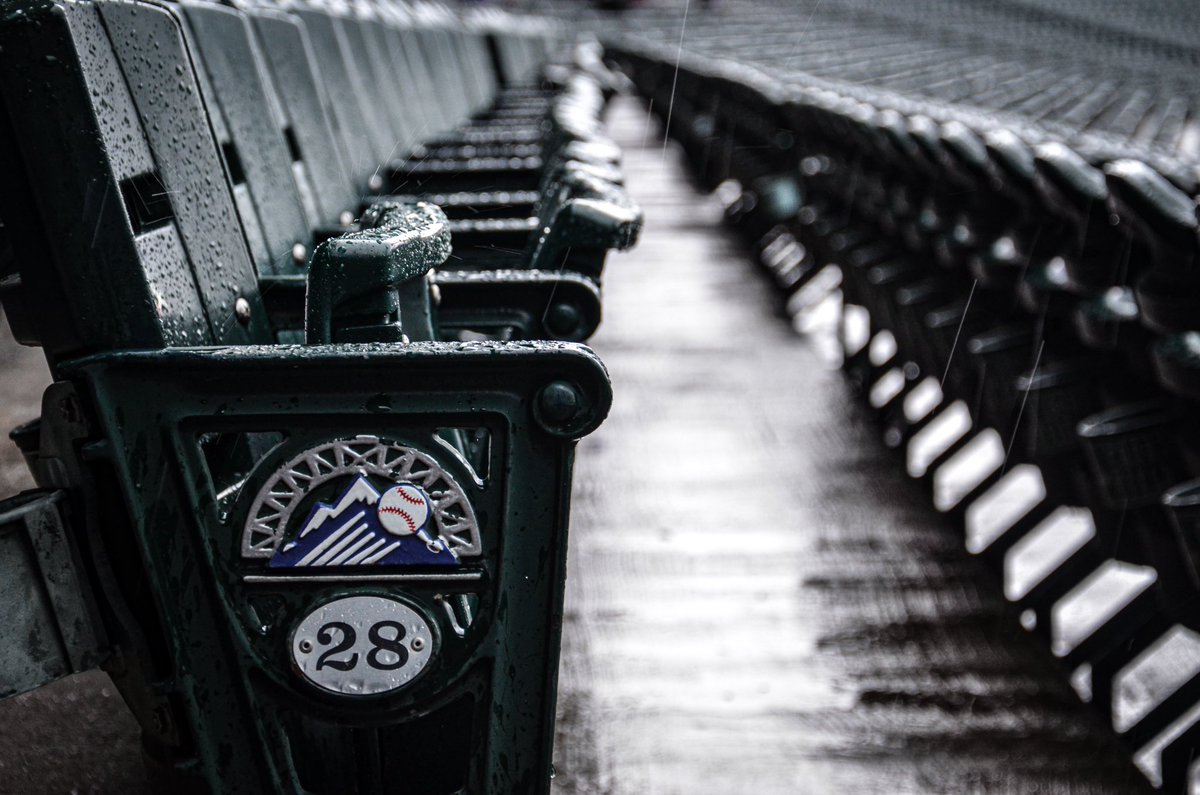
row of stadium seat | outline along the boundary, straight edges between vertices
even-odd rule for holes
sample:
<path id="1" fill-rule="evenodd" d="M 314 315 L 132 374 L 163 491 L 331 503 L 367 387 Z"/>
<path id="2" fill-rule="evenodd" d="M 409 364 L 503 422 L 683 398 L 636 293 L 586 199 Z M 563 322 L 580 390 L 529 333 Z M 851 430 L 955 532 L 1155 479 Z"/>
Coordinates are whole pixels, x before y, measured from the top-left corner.
<path id="1" fill-rule="evenodd" d="M 575 442 L 602 422 L 612 397 L 607 374 L 583 342 L 599 324 L 601 279 L 607 251 L 634 245 L 642 218 L 623 190 L 618 150 L 605 136 L 600 116 L 616 84 L 594 42 L 575 43 L 561 26 L 489 10 L 463 16 L 435 4 L 93 0 L 9 3 L 0 19 L 0 161 L 5 171 L 0 300 L 17 341 L 44 348 L 54 379 L 39 419 L 12 432 L 41 489 L 0 502 L 0 539 L 26 538 L 3 553 L 15 593 L 34 595 L 11 605 L 0 697 L 100 664 L 110 673 L 141 726 L 155 788 L 235 793 L 543 792 L 548 790 L 572 452 Z M 272 569 L 288 514 L 264 540 L 257 505 L 305 499 L 315 512 L 352 478 L 367 478 L 376 490 L 415 489 L 432 505 L 422 555 L 454 553 L 454 567 Z M 381 697 L 355 679 L 331 696 L 300 675 L 291 640 L 305 620 L 352 599 L 421 617 L 412 647 L 398 647 L 405 627 L 374 638 L 375 646 L 336 665 L 372 665 Z M 430 668 L 415 684 L 385 676 L 419 658 Z M 335 642 L 325 628 L 307 644 Z"/>
<path id="2" fill-rule="evenodd" d="M 1200 446 L 1195 421 L 1200 382 L 1200 286 L 1195 265 L 1200 239 L 1196 200 L 1200 185 L 1182 128 L 1156 130 L 1143 145 L 1120 134 L 1119 118 L 1095 121 L 1085 105 L 1098 96 L 1110 108 L 1115 87 L 1092 80 L 1062 91 L 1049 120 L 1029 110 L 1057 74 L 1029 77 L 1030 63 L 999 69 L 1005 47 L 976 45 L 972 22 L 931 50 L 921 47 L 922 34 L 872 23 L 907 12 L 842 2 L 815 23 L 829 28 L 798 44 L 804 15 L 732 13 L 733 27 L 689 27 L 685 50 L 670 33 L 612 36 L 614 56 L 682 146 L 699 180 L 725 200 L 728 221 L 743 235 L 792 312 L 803 311 L 840 284 L 845 367 L 909 474 L 929 487 L 935 505 L 963 524 L 968 549 L 994 562 L 1024 626 L 1042 639 L 1079 688 L 1169 791 L 1185 791 L 1200 731 L 1190 711 L 1200 702 L 1200 624 L 1195 607 L 1200 596 Z M 962 50 L 973 46 L 983 66 L 974 85 Z M 1034 16 L 1026 16 L 1015 38 L 1044 29 Z M 930 14 L 931 25 L 954 26 L 954 15 Z M 982 99 L 982 82 L 1010 84 Z M 1183 646 L 1182 659 L 1162 650 Z"/>
<path id="3" fill-rule="evenodd" d="M 627 246 L 638 218 L 619 186 L 615 149 L 598 128 L 605 88 L 593 51 L 581 47 L 580 56 L 592 66 L 563 77 L 567 84 L 552 99 L 488 62 L 488 39 L 482 32 L 438 27 L 396 7 L 330 13 L 301 7 L 288 12 L 267 5 L 241 9 L 194 1 L 170 7 L 184 34 L 173 56 L 189 55 L 199 65 L 195 95 L 168 64 L 146 64 L 140 50 L 140 18 L 129 21 L 129 39 L 116 35 L 115 59 L 93 69 L 91 63 L 74 76 L 68 101 L 91 104 L 103 137 L 92 135 L 114 163 L 72 169 L 73 191 L 54 181 L 53 205 L 39 212 L 86 219 L 77 235 L 34 237 L 28 197 L 42 185 L 11 191 L 5 213 L 19 259 L 56 251 L 63 286 L 79 281 L 70 272 L 94 250 L 111 246 L 154 248 L 160 257 L 199 256 L 189 232 L 221 228 L 228 237 L 243 236 L 249 248 L 225 239 L 222 287 L 209 289 L 197 272 L 206 311 L 181 299 L 160 318 L 159 342 L 245 341 L 245 333 L 214 319 L 232 317 L 233 285 L 245 293 L 254 337 L 267 333 L 263 319 L 294 317 L 292 301 L 314 245 L 352 226 L 367 203 L 438 198 L 454 216 L 455 252 L 450 271 L 525 268 L 537 273 L 544 269 L 583 273 L 597 286 L 605 248 Z M 15 70 L 7 86 L 14 141 L 8 152 L 47 174 L 83 130 L 37 124 L 45 99 L 38 77 Z M 109 344 L 91 328 L 39 329 L 24 325 L 30 301 L 8 300 L 20 340 L 42 344 L 52 356 Z M 604 203 L 592 244 L 576 246 L 567 263 L 560 231 L 579 224 L 577 200 Z M 598 319 L 597 297 L 579 294 L 586 305 L 564 310 L 582 319 L 555 332 L 525 327 L 524 336 L 585 339 Z M 71 295 L 68 287 L 55 303 L 76 309 L 68 314 L 106 320 L 123 301 L 92 294 Z M 101 11 L 85 5 L 64 7 L 74 36 L 101 36 Z M 232 193 L 222 204 L 182 199 L 225 171 Z M 494 37 L 504 65 L 532 46 L 545 49 L 544 37 Z M 535 283 L 524 298 L 512 284 L 503 314 L 518 316 L 547 292 Z M 146 70 L 126 94 L 108 82 L 118 67 Z M 256 275 L 270 284 L 262 307 L 249 288 Z M 186 152 L 186 145 L 199 147 L 210 123 L 217 150 Z M 15 55 L 35 56 L 36 42 L 15 41 Z M 453 285 L 447 285 L 449 327 L 456 329 Z M 129 217 L 128 229 L 98 216 L 104 211 Z M 210 320 L 207 332 L 193 321 L 206 312 Z M 481 157 L 487 137 L 503 139 Z M 119 6 L 109 14 L 123 18 L 132 7 Z M 480 307 L 468 302 L 467 315 L 479 315 Z M 443 98 L 421 97 L 420 87 Z M 514 86 L 499 91 L 502 78 Z"/>

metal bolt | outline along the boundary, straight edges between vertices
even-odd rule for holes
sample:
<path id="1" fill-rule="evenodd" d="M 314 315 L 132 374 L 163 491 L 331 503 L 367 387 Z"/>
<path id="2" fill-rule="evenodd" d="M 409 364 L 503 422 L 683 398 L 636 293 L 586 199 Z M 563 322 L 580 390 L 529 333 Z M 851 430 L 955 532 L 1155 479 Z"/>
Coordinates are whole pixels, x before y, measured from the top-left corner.
<path id="1" fill-rule="evenodd" d="M 565 424 L 576 416 L 582 405 L 583 399 L 577 388 L 567 382 L 555 381 L 546 386 L 542 391 L 539 398 L 539 407 L 544 419 L 556 424 Z"/>
<path id="2" fill-rule="evenodd" d="M 575 306 L 565 303 L 559 303 L 551 306 L 547 312 L 545 319 L 546 328 L 554 335 L 560 337 L 569 337 L 578 329 L 582 319 L 581 314 Z"/>
<path id="3" fill-rule="evenodd" d="M 416 637 L 411 641 L 410 646 L 414 652 L 418 652 L 422 651 L 425 647 L 425 642 L 421 637 Z"/>
<path id="4" fill-rule="evenodd" d="M 295 264 L 301 266 L 306 264 L 308 255 L 307 249 L 304 244 L 298 242 L 292 246 L 292 257 Z"/>
<path id="5" fill-rule="evenodd" d="M 239 322 L 245 325 L 251 320 L 251 306 L 248 300 L 243 297 L 238 297 L 235 301 L 234 308 L 234 312 Z"/>
<path id="6" fill-rule="evenodd" d="M 312 641 L 307 639 L 305 639 L 300 641 L 298 645 L 299 649 L 302 653 L 307 654 L 312 652 L 314 647 Z"/>

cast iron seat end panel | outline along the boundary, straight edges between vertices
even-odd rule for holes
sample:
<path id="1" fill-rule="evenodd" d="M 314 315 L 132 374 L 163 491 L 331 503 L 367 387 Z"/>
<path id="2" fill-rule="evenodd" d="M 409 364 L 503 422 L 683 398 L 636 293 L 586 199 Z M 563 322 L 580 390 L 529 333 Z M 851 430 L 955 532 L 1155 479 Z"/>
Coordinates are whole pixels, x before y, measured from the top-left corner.
<path id="1" fill-rule="evenodd" d="M 296 791 L 327 774 L 291 759 L 305 750 L 304 733 L 330 723 L 363 727 L 332 742 L 346 764 L 365 731 L 381 742 L 422 715 L 460 714 L 450 706 L 465 698 L 473 707 L 455 728 L 467 749 L 460 757 L 462 785 L 474 792 L 490 781 L 502 791 L 539 791 L 548 778 L 573 441 L 599 424 L 611 404 L 607 375 L 593 353 L 567 343 L 415 343 L 410 345 L 256 346 L 113 353 L 65 364 L 62 371 L 95 408 L 94 431 L 108 441 L 106 463 L 116 470 L 134 534 L 151 564 L 147 569 L 179 676 L 169 694 L 211 785 L 228 792 Z M 307 505 L 330 505 L 344 477 L 378 477 L 373 465 L 352 464 L 339 476 L 346 457 L 413 456 L 438 464 L 472 504 L 478 533 L 452 566 L 295 568 L 275 565 L 286 553 L 283 529 L 276 540 L 246 522 L 259 496 L 281 499 L 279 482 L 296 481 L 313 455 L 328 459 L 328 484 L 296 497 Z M 297 617 L 348 594 L 398 599 L 422 616 L 431 630 L 434 656 L 411 685 L 371 697 L 346 699 L 292 673 L 288 652 Z M 486 431 L 490 442 L 483 463 L 471 465 L 447 450 L 445 429 Z M 211 456 L 225 438 L 261 436 L 272 439 L 260 461 L 227 462 Z M 162 409 L 152 413 L 129 410 L 147 390 L 161 396 Z M 539 757 L 509 770 L 499 756 L 533 752 Z M 217 748 L 231 749 L 216 770 Z"/>

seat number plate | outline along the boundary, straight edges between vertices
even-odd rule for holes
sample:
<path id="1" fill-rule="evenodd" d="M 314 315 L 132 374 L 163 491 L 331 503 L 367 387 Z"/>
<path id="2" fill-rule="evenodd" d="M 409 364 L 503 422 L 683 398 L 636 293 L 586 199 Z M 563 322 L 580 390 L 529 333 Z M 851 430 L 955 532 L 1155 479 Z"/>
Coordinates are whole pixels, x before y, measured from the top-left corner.
<path id="1" fill-rule="evenodd" d="M 354 596 L 331 601 L 315 609 L 298 624 L 292 636 L 291 645 L 293 660 L 300 674 L 321 689 L 346 696 L 372 696 L 394 691 L 410 683 L 429 663 L 433 655 L 434 637 L 430 625 L 417 611 L 397 600 L 376 596 Z"/>

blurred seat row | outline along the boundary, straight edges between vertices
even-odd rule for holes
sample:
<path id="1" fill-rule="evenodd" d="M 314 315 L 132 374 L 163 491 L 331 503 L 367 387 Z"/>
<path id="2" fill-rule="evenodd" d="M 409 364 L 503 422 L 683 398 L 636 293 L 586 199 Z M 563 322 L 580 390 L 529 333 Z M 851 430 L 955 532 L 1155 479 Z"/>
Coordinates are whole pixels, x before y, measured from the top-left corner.
<path id="1" fill-rule="evenodd" d="M 1171 791 L 1185 791 L 1200 735 L 1193 711 L 1200 702 L 1200 426 L 1200 283 L 1197 202 L 1200 186 L 1189 96 L 1170 69 L 1149 85 L 1137 72 L 1173 59 L 1194 63 L 1194 51 L 1144 27 L 1122 38 L 1080 11 L 1073 23 L 1060 8 L 1048 18 L 1035 7 L 996 10 L 1006 25 L 982 28 L 967 3 L 935 3 L 943 12 L 836 2 L 813 19 L 797 11 L 740 7 L 721 25 L 692 17 L 684 41 L 665 24 L 662 34 L 612 35 L 615 57 L 684 150 L 698 180 L 724 200 L 728 221 L 743 235 L 791 312 L 805 314 L 840 285 L 843 364 L 902 465 L 963 528 L 969 550 L 993 562 L 1023 626 L 1043 640 L 1082 694 L 1110 721 L 1150 775 Z M 1064 53 L 1057 64 L 1033 38 L 1062 42 L 1061 25 L 1096 45 L 1082 56 L 1115 59 L 1108 69 L 1063 80 L 1073 61 Z"/>

